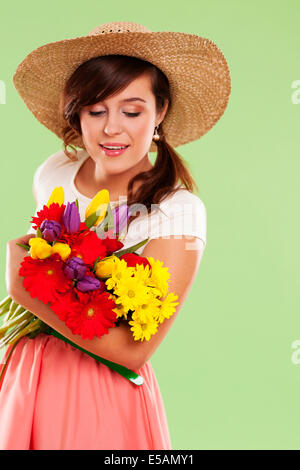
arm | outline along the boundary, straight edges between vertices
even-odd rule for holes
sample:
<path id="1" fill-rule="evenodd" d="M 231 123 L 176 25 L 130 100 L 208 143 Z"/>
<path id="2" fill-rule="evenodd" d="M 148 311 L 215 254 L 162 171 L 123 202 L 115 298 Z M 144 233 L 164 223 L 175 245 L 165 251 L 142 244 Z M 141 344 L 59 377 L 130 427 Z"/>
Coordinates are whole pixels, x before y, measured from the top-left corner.
<path id="1" fill-rule="evenodd" d="M 25 256 L 28 256 L 28 252 L 16 244 L 16 242 L 26 244 L 33 235 L 29 234 L 20 238 L 9 241 L 7 245 L 6 280 L 8 294 L 12 297 L 14 301 L 20 304 L 31 312 L 43 321 L 76 344 L 90 352 L 110 361 L 115 362 L 131 369 L 137 369 L 137 365 L 135 353 L 135 343 L 132 334 L 127 325 L 121 322 L 119 326 L 108 329 L 108 333 L 100 338 L 84 339 L 79 335 L 73 335 L 71 331 L 59 317 L 51 310 L 50 306 L 35 298 L 32 298 L 29 293 L 23 286 L 23 278 L 18 273 L 19 267 Z"/>
<path id="2" fill-rule="evenodd" d="M 142 252 L 142 256 L 146 257 L 150 256 L 163 262 L 163 266 L 168 267 L 170 272 L 169 287 L 169 291 L 178 295 L 176 310 L 171 316 L 158 326 L 156 333 L 150 337 L 150 341 L 136 341 L 136 360 L 138 367 L 142 367 L 145 363 L 153 354 L 169 331 L 178 313 L 186 298 L 196 276 L 203 253 L 204 247 L 202 240 L 196 237 L 186 237 L 184 236 L 180 239 L 173 238 L 173 234 L 169 239 L 160 238 L 151 240 Z M 188 249 L 192 245 L 194 249 Z"/>

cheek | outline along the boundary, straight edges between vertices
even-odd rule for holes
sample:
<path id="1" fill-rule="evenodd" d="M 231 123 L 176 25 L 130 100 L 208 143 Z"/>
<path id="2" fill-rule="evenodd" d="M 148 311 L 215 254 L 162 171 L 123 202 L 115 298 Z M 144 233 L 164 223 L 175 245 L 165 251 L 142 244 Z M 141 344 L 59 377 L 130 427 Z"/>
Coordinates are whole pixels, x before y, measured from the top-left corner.
<path id="1" fill-rule="evenodd" d="M 92 136 L 94 132 L 94 127 L 95 127 L 93 122 L 91 122 L 91 120 L 82 118 L 84 119 L 81 119 L 81 127 L 82 133 L 86 136 Z"/>
<path id="2" fill-rule="evenodd" d="M 133 131 L 136 138 L 136 140 L 141 142 L 141 146 L 146 140 L 148 142 L 150 135 L 152 139 L 152 128 L 150 124 L 149 126 L 149 121 L 148 119 L 146 120 L 141 120 L 133 126 Z"/>

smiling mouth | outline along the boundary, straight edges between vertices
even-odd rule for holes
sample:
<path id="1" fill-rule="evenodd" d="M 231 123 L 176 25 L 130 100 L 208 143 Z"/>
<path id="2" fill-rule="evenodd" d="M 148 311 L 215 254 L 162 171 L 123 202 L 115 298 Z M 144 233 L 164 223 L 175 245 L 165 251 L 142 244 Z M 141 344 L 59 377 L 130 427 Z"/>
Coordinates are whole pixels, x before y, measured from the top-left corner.
<path id="1" fill-rule="evenodd" d="M 108 150 L 120 150 L 126 148 L 130 147 L 129 146 L 129 145 L 124 146 L 116 148 L 111 148 L 103 146 L 105 145 L 99 144 L 101 148 L 104 148 Z"/>

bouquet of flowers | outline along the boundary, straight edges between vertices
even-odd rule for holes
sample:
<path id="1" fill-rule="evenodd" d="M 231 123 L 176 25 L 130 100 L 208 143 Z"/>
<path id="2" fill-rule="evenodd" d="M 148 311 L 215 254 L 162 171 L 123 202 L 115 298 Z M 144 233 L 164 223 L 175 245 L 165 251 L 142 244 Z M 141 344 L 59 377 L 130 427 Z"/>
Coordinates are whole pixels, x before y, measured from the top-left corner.
<path id="1" fill-rule="evenodd" d="M 84 223 L 80 219 L 78 200 L 64 204 L 64 192 L 62 187 L 56 187 L 52 192 L 48 202 L 32 219 L 31 223 L 36 232 L 27 245 L 20 245 L 29 252 L 21 264 L 19 275 L 23 277 L 23 285 L 32 298 L 37 298 L 50 307 L 68 327 L 74 335 L 78 334 L 84 339 L 92 339 L 107 334 L 109 328 L 117 326 L 123 318 L 130 325 L 134 340 L 147 341 L 157 330 L 158 325 L 171 316 L 175 310 L 177 295 L 168 292 L 168 280 L 170 276 L 167 267 L 163 267 L 161 262 L 150 257 L 146 258 L 138 255 L 135 251 L 149 240 L 147 239 L 125 250 L 121 241 L 120 233 L 128 221 L 129 209 L 126 203 L 112 210 L 109 201 L 109 192 L 105 189 L 98 192 L 86 209 Z M 8 296 L 0 304 L 0 315 L 6 315 L 0 330 L 0 348 L 9 344 L 13 345 L 24 336 L 34 337 L 42 331 L 66 339 Z M 110 366 L 114 364 L 101 358 L 103 362 Z"/>

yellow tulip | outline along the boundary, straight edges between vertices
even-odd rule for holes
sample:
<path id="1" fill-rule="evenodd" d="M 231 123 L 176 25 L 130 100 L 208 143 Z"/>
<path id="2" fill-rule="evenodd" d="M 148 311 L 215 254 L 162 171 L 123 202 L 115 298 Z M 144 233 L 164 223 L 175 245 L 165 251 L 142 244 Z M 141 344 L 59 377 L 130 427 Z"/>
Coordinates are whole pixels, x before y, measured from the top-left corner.
<path id="1" fill-rule="evenodd" d="M 89 204 L 86 209 L 85 214 L 85 219 L 86 219 L 93 213 L 100 209 L 101 210 L 100 215 L 94 225 L 95 226 L 99 225 L 104 218 L 107 210 L 107 207 L 109 203 L 109 191 L 105 189 L 99 191 Z"/>
<path id="2" fill-rule="evenodd" d="M 59 243 L 55 243 L 52 247 L 52 253 L 57 253 L 61 256 L 62 260 L 66 260 L 69 256 L 71 252 L 71 249 L 68 244 L 57 242 Z"/>
<path id="3" fill-rule="evenodd" d="M 101 260 L 96 264 L 95 275 L 100 278 L 107 278 L 111 276 L 114 264 L 117 257 L 113 255 L 107 258 L 108 259 Z"/>
<path id="4" fill-rule="evenodd" d="M 54 188 L 51 194 L 47 204 L 48 208 L 52 203 L 57 203 L 61 206 L 64 202 L 64 191 L 61 185 L 58 187 Z"/>
<path id="5" fill-rule="evenodd" d="M 52 246 L 47 243 L 47 241 L 39 237 L 32 237 L 28 242 L 31 248 L 30 247 L 29 253 L 33 259 L 44 259 L 52 255 Z"/>

